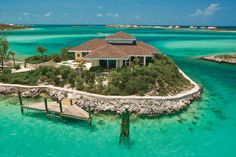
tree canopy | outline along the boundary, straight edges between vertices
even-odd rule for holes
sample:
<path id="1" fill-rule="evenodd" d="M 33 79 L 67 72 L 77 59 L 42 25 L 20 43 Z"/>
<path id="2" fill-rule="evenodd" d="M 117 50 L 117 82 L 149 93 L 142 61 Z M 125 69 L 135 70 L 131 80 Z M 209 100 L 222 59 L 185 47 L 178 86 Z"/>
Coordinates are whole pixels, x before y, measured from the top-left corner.
<path id="1" fill-rule="evenodd" d="M 4 65 L 4 61 L 9 55 L 9 50 L 8 52 L 9 47 L 9 43 L 8 42 L 6 33 L 2 31 L 1 33 L 0 40 L 0 57 L 1 67 L 3 71 Z"/>
<path id="2" fill-rule="evenodd" d="M 40 45 L 36 48 L 36 52 L 40 53 L 42 56 L 46 51 L 47 53 L 47 49 Z"/>

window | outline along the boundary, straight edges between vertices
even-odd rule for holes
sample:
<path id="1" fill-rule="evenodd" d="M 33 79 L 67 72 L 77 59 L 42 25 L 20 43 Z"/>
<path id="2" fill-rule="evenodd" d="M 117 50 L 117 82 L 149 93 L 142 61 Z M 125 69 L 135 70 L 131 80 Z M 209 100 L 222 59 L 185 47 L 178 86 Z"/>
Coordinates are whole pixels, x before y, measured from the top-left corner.
<path id="1" fill-rule="evenodd" d="M 82 52 L 82 57 L 86 56 L 89 52 Z"/>
<path id="2" fill-rule="evenodd" d="M 146 57 L 146 65 L 150 64 L 148 63 L 153 63 L 154 62 L 152 57 Z"/>
<path id="3" fill-rule="evenodd" d="M 107 67 L 107 60 L 99 60 L 99 66 L 106 69 Z"/>
<path id="4" fill-rule="evenodd" d="M 116 60 L 99 60 L 99 66 L 104 68 L 107 69 L 116 68 Z"/>
<path id="5" fill-rule="evenodd" d="M 108 68 L 111 69 L 112 68 L 116 68 L 116 60 L 108 60 Z"/>

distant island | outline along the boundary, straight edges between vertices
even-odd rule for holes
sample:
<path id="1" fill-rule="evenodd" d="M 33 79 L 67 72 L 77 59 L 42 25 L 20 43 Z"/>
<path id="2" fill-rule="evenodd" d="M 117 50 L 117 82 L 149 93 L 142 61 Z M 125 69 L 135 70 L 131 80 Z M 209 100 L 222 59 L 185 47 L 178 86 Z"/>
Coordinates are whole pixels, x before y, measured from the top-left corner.
<path id="1" fill-rule="evenodd" d="M 184 30 L 201 31 L 208 31 L 225 32 L 236 32 L 236 30 L 231 30 L 221 29 L 214 26 L 180 26 L 176 25 L 176 26 L 171 25 L 167 26 L 151 25 L 137 25 L 115 24 L 109 24 L 111 25 L 106 25 L 106 27 L 111 28 L 131 28 L 135 29 L 144 28 L 160 28 L 167 29 Z"/>
<path id="2" fill-rule="evenodd" d="M 217 62 L 219 63 L 223 63 L 232 64 L 236 65 L 236 54 L 225 54 L 227 55 L 222 55 L 206 56 L 200 57 L 200 59 L 211 61 Z"/>
<path id="3" fill-rule="evenodd" d="M 0 24 L 0 30 L 13 30 L 26 29 L 27 27 L 23 25 L 19 25 L 9 24 Z"/>

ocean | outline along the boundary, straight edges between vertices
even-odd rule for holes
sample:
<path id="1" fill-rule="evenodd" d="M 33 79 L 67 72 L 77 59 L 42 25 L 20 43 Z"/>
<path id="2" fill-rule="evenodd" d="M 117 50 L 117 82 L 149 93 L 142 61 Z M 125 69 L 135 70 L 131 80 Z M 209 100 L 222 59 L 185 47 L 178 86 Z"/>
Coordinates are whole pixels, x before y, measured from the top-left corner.
<path id="1" fill-rule="evenodd" d="M 146 42 L 159 49 L 165 54 L 171 57 L 181 69 L 195 81 L 203 87 L 203 93 L 201 99 L 194 102 L 184 110 L 175 114 L 153 118 L 142 118 L 131 115 L 131 126 L 130 141 L 119 145 L 120 117 L 116 115 L 93 115 L 93 124 L 91 127 L 87 122 L 65 119 L 51 118 L 47 117 L 42 113 L 34 111 L 27 111 L 25 115 L 21 115 L 17 98 L 0 96 L 0 157 L 23 156 L 49 156 L 69 156 L 97 156 L 105 157 L 112 156 L 137 157 L 141 156 L 170 157 L 197 157 L 202 156 L 227 157 L 236 156 L 236 88 L 236 66 L 232 65 L 214 63 L 197 59 L 198 56 L 221 54 L 236 53 L 236 33 L 224 32 L 204 32 L 180 30 L 154 29 L 143 29 L 107 28 L 103 26 L 83 26 L 61 25 L 34 25 L 33 29 L 12 31 L 8 32 L 8 37 L 10 44 L 10 49 L 16 52 L 18 58 L 23 58 L 32 55 L 36 55 L 35 49 L 37 45 L 42 45 L 48 49 L 48 54 L 59 53 L 61 48 L 75 46 L 94 38 L 101 38 L 107 35 L 121 30 L 136 36 L 138 40 Z"/>

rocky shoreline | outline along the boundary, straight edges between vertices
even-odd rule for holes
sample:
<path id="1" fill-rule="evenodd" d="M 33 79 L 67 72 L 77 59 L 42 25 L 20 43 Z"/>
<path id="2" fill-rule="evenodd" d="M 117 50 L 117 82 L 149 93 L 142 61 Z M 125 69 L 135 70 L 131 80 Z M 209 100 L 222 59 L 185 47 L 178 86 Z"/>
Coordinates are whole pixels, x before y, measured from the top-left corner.
<path id="1" fill-rule="evenodd" d="M 39 96 L 43 93 L 48 93 L 49 97 L 55 100 L 61 100 L 66 97 L 74 99 L 76 104 L 84 109 L 87 109 L 89 105 L 93 112 L 114 112 L 119 114 L 123 112 L 127 108 L 131 112 L 138 115 L 155 116 L 163 114 L 167 114 L 179 111 L 186 107 L 194 100 L 200 97 L 201 92 L 201 88 L 199 86 L 195 86 L 190 92 L 184 94 L 180 94 L 175 96 L 167 96 L 163 97 L 157 96 L 107 96 L 89 93 L 74 90 L 51 86 L 28 86 L 9 84 L 0 84 L 0 94 L 11 96 L 9 95 L 16 95 L 18 90 L 22 92 L 22 97 L 35 97 Z"/>
<path id="2" fill-rule="evenodd" d="M 236 65 L 236 54 L 229 54 L 227 55 L 223 55 L 209 56 L 204 56 L 199 58 L 205 60 L 209 61 L 213 61 L 219 63 L 233 64 Z"/>
<path id="3" fill-rule="evenodd" d="M 89 105 L 92 112 L 114 112 L 120 114 L 126 109 L 135 114 L 140 115 L 151 116 L 155 116 L 165 114 L 169 114 L 174 112 L 178 112 L 186 107 L 193 101 L 200 98 L 202 88 L 187 76 L 183 71 L 179 69 L 179 72 L 187 79 L 188 79 L 193 86 L 190 90 L 182 92 L 176 95 L 172 96 L 138 96 L 134 95 L 126 96 L 111 96 L 95 94 L 77 90 L 57 87 L 50 85 L 32 86 L 13 84 L 8 84 L 0 83 L 0 94 L 7 95 L 17 95 L 17 92 L 20 91 L 22 92 L 22 97 L 36 97 L 46 93 L 49 97 L 55 100 L 61 100 L 64 98 L 69 98 L 74 100 L 77 105 L 84 109 L 87 109 Z"/>

